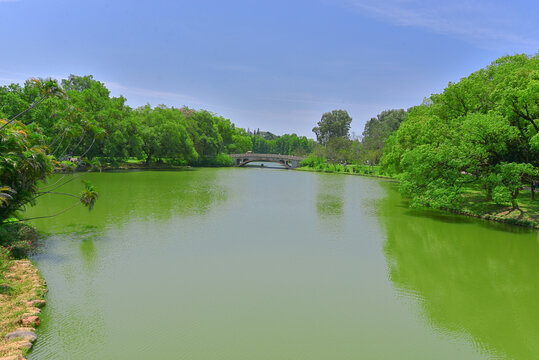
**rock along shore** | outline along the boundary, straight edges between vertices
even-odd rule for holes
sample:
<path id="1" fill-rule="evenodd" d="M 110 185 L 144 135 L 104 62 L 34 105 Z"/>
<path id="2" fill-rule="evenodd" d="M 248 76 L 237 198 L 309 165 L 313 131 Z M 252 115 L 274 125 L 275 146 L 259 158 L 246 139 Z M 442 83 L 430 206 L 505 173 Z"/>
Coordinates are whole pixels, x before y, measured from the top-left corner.
<path id="1" fill-rule="evenodd" d="M 0 292 L 0 360 L 23 360 L 37 338 L 35 329 L 40 323 L 40 318 L 41 308 L 46 304 L 44 297 L 47 291 L 45 282 L 34 265 L 30 260 L 14 260 L 5 277 L 8 282 Z"/>

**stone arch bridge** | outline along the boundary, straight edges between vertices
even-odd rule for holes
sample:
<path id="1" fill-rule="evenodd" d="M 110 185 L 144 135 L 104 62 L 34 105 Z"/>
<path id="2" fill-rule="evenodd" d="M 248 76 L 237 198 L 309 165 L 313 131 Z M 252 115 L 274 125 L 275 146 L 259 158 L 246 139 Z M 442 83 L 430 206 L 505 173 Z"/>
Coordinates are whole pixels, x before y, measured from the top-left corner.
<path id="1" fill-rule="evenodd" d="M 228 154 L 234 161 L 235 166 L 242 167 L 252 162 L 273 162 L 278 163 L 282 165 L 288 169 L 293 169 L 299 166 L 300 161 L 304 159 L 304 157 L 295 156 L 289 155 L 269 154 L 247 153 L 242 154 Z"/>

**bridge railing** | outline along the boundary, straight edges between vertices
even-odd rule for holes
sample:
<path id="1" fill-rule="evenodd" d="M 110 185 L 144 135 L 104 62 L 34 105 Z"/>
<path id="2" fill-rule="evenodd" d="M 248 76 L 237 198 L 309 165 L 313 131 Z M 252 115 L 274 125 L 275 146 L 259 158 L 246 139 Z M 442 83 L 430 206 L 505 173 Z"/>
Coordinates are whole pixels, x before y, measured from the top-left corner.
<path id="1" fill-rule="evenodd" d="M 229 154 L 230 157 L 235 158 L 252 158 L 269 159 L 290 160 L 295 160 L 300 161 L 304 159 L 304 157 L 297 156 L 291 155 L 269 154 L 249 153 L 244 153 L 242 154 Z"/>

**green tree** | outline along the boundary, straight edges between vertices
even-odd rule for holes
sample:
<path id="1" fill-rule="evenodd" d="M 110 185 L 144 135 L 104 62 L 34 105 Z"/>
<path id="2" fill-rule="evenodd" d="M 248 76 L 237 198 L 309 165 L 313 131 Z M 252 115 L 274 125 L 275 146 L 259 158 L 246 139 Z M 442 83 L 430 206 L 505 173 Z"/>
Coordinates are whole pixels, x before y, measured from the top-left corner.
<path id="1" fill-rule="evenodd" d="M 223 139 L 219 132 L 219 127 L 216 121 L 216 117 L 208 111 L 202 110 L 196 112 L 190 117 L 187 119 L 188 129 L 194 144 L 196 150 L 199 155 L 209 157 L 216 156 L 223 148 Z"/>
<path id="2" fill-rule="evenodd" d="M 326 144 L 331 138 L 337 137 L 348 138 L 349 136 L 350 125 L 352 120 L 347 111 L 343 110 L 335 110 L 323 114 L 321 119 L 318 123 L 318 126 L 314 127 L 312 131 L 315 133 L 318 142 L 322 144 Z"/>
<path id="3" fill-rule="evenodd" d="M 31 204 L 35 198 L 38 191 L 38 182 L 45 181 L 48 176 L 52 174 L 53 167 L 52 158 L 46 154 L 46 148 L 42 139 L 39 135 L 31 132 L 25 125 L 18 121 L 9 123 L 7 120 L 0 120 L 1 127 L 0 132 L 0 186 L 2 189 L 2 197 L 3 201 L 0 204 L 0 224 L 19 210 L 23 209 L 27 204 Z M 3 125 L 10 125 L 6 127 Z"/>
<path id="4" fill-rule="evenodd" d="M 169 108 L 163 105 L 157 107 L 153 109 L 148 105 L 136 109 L 135 116 L 139 125 L 142 152 L 145 154 L 147 165 L 154 156 L 158 159 L 165 158 L 171 158 L 183 162 L 191 161 L 198 158 L 198 154 L 186 128 L 187 124 L 183 114 L 179 109 Z"/>
<path id="5" fill-rule="evenodd" d="M 363 148 L 364 158 L 372 163 L 378 163 L 383 153 L 383 148 L 385 147 L 385 143 L 390 134 L 397 130 L 406 116 L 406 111 L 402 109 L 396 109 L 384 111 L 368 121 L 365 125 L 361 141 Z"/>
<path id="6" fill-rule="evenodd" d="M 529 164 L 523 163 L 516 163 L 502 163 L 497 166 L 494 176 L 494 182 L 493 199 L 498 203 L 502 204 L 510 201 L 513 209 L 518 209 L 518 203 L 517 198 L 523 185 L 523 179 L 537 177 L 538 175 L 538 169 Z"/>
<path id="7" fill-rule="evenodd" d="M 230 153 L 245 153 L 245 152 L 253 150 L 253 145 L 251 137 L 246 134 L 244 135 L 239 134 L 235 134 L 234 136 L 233 134 L 233 142 L 230 146 L 229 149 Z"/>
<path id="8" fill-rule="evenodd" d="M 90 158 L 97 157 L 104 157 L 110 159 L 122 159 L 128 156 L 135 156 L 140 150 L 140 141 L 135 131 L 136 125 L 132 124 L 130 116 L 131 110 L 125 103 L 126 99 L 122 97 L 110 97 L 110 92 L 102 82 L 94 80 L 92 76 L 81 77 L 70 75 L 69 79 L 62 82 L 68 95 L 70 107 L 76 110 L 83 124 L 91 124 L 84 133 L 84 137 L 80 149 L 90 149 L 84 154 Z"/>

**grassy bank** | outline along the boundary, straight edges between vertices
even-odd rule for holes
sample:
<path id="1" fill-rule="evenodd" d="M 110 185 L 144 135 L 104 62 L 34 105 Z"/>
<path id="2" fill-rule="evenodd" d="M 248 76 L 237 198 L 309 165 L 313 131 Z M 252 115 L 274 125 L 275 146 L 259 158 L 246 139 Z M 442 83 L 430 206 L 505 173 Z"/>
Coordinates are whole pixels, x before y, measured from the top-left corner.
<path id="1" fill-rule="evenodd" d="M 359 165 L 325 164 L 318 164 L 314 166 L 302 166 L 297 168 L 296 170 L 303 171 L 319 172 L 328 173 L 338 173 L 343 174 L 363 176 L 378 177 L 389 178 L 381 173 L 379 166 Z"/>
<path id="2" fill-rule="evenodd" d="M 37 232 L 32 228 L 23 224 L 7 224 L 0 227 L 0 359 L 6 358 L 11 359 L 23 359 L 35 340 L 34 328 L 38 326 L 40 322 L 39 317 L 40 309 L 45 303 L 43 299 L 46 292 L 45 282 L 32 262 L 26 258 L 37 238 Z"/>
<path id="3" fill-rule="evenodd" d="M 157 161 L 147 162 L 143 160 L 135 158 L 121 159 L 112 159 L 102 158 L 84 159 L 71 162 L 71 161 L 54 162 L 55 172 L 68 172 L 101 171 L 129 169 L 187 169 L 193 167 L 228 167 L 233 166 L 234 162 L 228 155 L 221 153 L 215 156 L 199 156 L 196 160 L 186 161 L 182 161 L 175 159 L 158 159 Z"/>
<path id="4" fill-rule="evenodd" d="M 519 205 L 517 209 L 513 209 L 510 205 L 497 204 L 492 201 L 487 201 L 483 192 L 473 189 L 467 189 L 463 196 L 463 201 L 461 207 L 453 212 L 465 215 L 477 217 L 488 220 L 528 227 L 539 229 L 539 199 L 531 200 L 531 194 L 530 190 L 522 190 L 517 199 Z"/>

